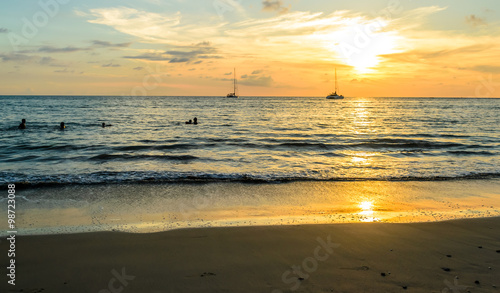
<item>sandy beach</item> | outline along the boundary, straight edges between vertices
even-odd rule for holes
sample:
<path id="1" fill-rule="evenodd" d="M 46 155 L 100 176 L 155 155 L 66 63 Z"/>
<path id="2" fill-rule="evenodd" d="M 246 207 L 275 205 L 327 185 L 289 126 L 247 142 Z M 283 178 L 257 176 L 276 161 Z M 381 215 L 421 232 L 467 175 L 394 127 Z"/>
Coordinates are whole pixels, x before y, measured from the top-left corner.
<path id="1" fill-rule="evenodd" d="M 4 292 L 254 292 L 499 292 L 500 281 L 500 218 L 484 218 L 428 223 L 413 223 L 409 224 L 379 223 L 219 228 L 186 229 L 147 234 L 134 234 L 111 232 L 37 236 L 22 236 L 17 239 L 16 258 L 16 286 L 7 285 L 5 274 L 0 286 Z M 7 241 L 2 237 L 1 251 L 8 251 Z M 2 253 L 1 263 L 6 263 L 6 254 Z"/>

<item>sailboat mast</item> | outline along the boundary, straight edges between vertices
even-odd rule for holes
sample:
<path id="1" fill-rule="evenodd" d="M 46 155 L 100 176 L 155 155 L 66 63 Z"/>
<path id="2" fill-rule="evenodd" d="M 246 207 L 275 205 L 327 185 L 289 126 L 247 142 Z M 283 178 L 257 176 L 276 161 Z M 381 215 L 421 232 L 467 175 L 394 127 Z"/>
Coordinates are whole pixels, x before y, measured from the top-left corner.
<path id="1" fill-rule="evenodd" d="M 338 90 L 337 83 L 337 72 L 335 67 L 335 92 L 336 94 Z"/>
<path id="2" fill-rule="evenodd" d="M 234 71 L 233 86 L 233 93 L 236 94 L 236 78 L 235 69 L 234 67 Z"/>

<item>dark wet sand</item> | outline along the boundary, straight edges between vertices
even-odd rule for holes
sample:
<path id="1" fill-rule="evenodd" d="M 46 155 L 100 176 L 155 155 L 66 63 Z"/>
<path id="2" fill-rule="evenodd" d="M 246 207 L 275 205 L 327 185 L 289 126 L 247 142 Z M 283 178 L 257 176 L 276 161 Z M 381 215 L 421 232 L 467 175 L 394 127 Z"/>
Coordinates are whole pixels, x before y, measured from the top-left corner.
<path id="1" fill-rule="evenodd" d="M 189 229 L 152 234 L 100 233 L 18 237 L 16 244 L 16 286 L 7 285 L 6 275 L 2 274 L 1 292 L 124 292 L 275 292 L 500 292 L 500 218 L 484 218 L 431 223 L 393 224 L 376 223 L 228 228 Z M 7 242 L 2 238 L 0 259 L 3 267 L 7 262 Z M 318 239 L 328 243 L 328 236 L 334 245 L 322 244 Z M 301 267 L 294 273 L 291 269 L 293 265 Z"/>

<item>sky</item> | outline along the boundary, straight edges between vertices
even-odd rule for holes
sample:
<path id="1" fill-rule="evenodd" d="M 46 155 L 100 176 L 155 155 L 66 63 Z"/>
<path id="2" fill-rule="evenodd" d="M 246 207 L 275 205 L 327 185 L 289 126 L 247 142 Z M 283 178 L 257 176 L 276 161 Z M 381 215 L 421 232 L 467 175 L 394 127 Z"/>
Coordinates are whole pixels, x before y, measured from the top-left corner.
<path id="1" fill-rule="evenodd" d="M 223 96 L 232 91 L 233 70 L 235 69 L 240 96 L 325 96 L 334 90 L 335 70 L 338 76 L 339 92 L 348 97 L 500 97 L 500 1 L 496 0 L 341 0 L 147 0 L 143 1 L 121 0 L 26 0 L 22 1 L 2 1 L 0 12 L 0 95 L 101 95 L 146 96 Z"/>

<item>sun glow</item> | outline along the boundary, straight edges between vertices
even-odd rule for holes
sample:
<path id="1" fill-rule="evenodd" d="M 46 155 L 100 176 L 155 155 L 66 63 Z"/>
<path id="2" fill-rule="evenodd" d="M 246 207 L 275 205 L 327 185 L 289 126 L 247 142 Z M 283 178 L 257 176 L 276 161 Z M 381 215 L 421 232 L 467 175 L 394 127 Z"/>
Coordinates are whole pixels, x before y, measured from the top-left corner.
<path id="1" fill-rule="evenodd" d="M 371 210 L 373 207 L 373 202 L 368 201 L 364 201 L 359 204 L 359 206 L 362 210 L 367 211 Z"/>
<path id="2" fill-rule="evenodd" d="M 379 218 L 375 217 L 374 205 L 372 201 L 364 201 L 358 204 L 360 209 L 361 207 L 362 211 L 358 213 L 361 222 L 375 222 L 380 220 Z"/>
<path id="3" fill-rule="evenodd" d="M 388 29 L 389 22 L 379 18 L 370 20 L 355 18 L 353 19 L 346 19 L 344 25 L 341 30 L 330 34 L 329 37 L 336 40 L 335 46 L 330 46 L 339 56 L 344 63 L 353 67 L 358 74 L 374 73 L 376 67 L 381 61 L 381 55 L 397 53 L 398 42 L 401 38 L 397 31 L 392 31 Z"/>

